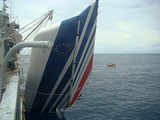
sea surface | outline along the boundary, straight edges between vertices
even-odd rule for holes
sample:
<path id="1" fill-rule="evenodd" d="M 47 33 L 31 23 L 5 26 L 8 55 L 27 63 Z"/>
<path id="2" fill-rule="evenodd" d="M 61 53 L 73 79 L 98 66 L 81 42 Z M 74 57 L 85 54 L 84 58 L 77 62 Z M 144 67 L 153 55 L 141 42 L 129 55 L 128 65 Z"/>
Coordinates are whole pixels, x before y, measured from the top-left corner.
<path id="1" fill-rule="evenodd" d="M 69 120 L 160 120 L 160 54 L 96 54 L 94 57 L 94 63 L 92 72 L 81 94 L 82 95 L 71 108 L 67 109 L 65 113 L 65 117 Z M 116 67 L 108 67 L 107 64 L 116 64 Z M 23 64 L 26 64 L 25 59 Z M 24 67 L 27 68 L 28 66 Z"/>
<path id="2" fill-rule="evenodd" d="M 94 63 L 93 70 L 91 74 L 87 84 L 82 94 L 82 95 L 72 108 L 69 108 L 65 114 L 67 120 L 160 120 L 160 54 L 96 54 L 94 58 Z M 111 63 L 116 64 L 116 67 L 113 68 L 106 65 Z"/>

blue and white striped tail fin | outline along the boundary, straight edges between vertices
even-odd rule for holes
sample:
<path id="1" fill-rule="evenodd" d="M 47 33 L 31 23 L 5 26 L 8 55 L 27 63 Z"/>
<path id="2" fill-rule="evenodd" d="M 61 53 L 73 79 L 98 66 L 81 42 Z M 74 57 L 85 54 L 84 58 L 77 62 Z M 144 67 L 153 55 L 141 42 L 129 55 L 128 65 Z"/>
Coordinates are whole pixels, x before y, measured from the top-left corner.
<path id="1" fill-rule="evenodd" d="M 25 95 L 26 112 L 27 116 L 31 119 L 38 115 L 42 117 L 47 117 L 50 115 L 55 114 L 56 110 L 57 109 L 61 110 L 74 103 L 83 87 L 87 78 L 91 71 L 93 62 L 93 53 L 94 49 L 96 28 L 98 5 L 98 0 L 97 0 L 92 4 L 79 15 L 63 21 L 55 26 L 51 29 L 41 33 L 34 39 L 38 41 L 46 40 L 50 41 L 53 45 L 51 49 L 41 49 L 37 48 L 32 50 L 31 61 L 31 66 L 28 73 Z"/>

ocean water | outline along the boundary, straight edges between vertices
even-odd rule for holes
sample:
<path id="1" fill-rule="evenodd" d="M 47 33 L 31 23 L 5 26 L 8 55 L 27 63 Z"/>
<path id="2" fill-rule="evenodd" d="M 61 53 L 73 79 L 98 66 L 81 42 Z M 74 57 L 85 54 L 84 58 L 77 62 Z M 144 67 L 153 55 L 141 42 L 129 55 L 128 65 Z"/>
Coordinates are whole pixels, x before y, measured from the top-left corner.
<path id="1" fill-rule="evenodd" d="M 65 113 L 65 117 L 69 120 L 160 120 L 160 54 L 96 54 L 94 57 L 94 63 L 92 72 L 82 92 L 82 95 L 71 108 L 68 108 Z M 25 67 L 25 74 L 28 66 L 28 58 L 27 56 L 23 58 L 23 63 Z M 109 67 L 106 65 L 111 63 L 116 64 L 116 67 Z"/>
<path id="2" fill-rule="evenodd" d="M 160 54 L 96 54 L 94 58 L 94 63 L 93 70 L 82 93 L 82 95 L 79 99 L 71 108 L 67 109 L 65 115 L 68 120 L 160 120 Z M 112 63 L 116 64 L 116 67 L 113 68 L 106 65 Z"/>

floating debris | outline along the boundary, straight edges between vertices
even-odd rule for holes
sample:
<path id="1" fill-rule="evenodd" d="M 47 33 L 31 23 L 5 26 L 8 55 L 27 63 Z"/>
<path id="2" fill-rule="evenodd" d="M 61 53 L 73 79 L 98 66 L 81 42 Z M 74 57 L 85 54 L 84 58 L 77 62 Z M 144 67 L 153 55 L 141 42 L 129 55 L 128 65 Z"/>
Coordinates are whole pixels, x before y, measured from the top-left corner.
<path id="1" fill-rule="evenodd" d="M 111 67 L 116 67 L 116 64 L 109 64 L 106 66 Z"/>

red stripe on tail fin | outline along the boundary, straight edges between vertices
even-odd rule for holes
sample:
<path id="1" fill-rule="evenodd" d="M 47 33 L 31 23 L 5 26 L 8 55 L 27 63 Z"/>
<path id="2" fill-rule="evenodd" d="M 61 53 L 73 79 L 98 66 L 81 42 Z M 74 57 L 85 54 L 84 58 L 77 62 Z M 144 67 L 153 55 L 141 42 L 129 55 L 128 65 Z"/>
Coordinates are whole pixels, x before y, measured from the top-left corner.
<path id="1" fill-rule="evenodd" d="M 77 89 L 75 93 L 73 98 L 72 99 L 71 104 L 70 102 L 70 106 L 76 101 L 84 85 L 92 69 L 93 61 L 93 54 L 90 59 L 89 63 L 85 71 L 83 76 Z"/>

